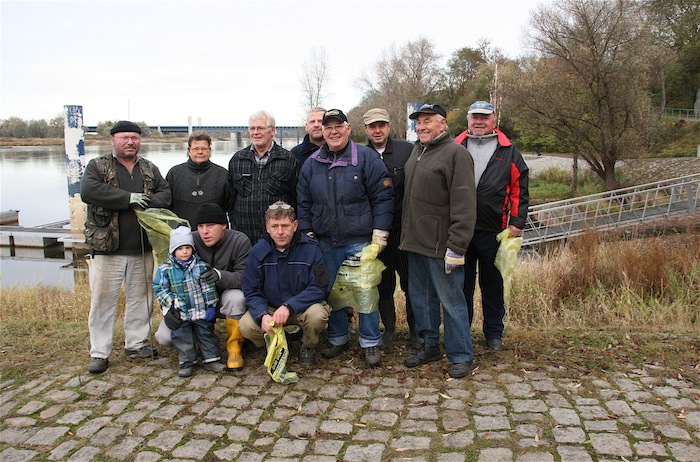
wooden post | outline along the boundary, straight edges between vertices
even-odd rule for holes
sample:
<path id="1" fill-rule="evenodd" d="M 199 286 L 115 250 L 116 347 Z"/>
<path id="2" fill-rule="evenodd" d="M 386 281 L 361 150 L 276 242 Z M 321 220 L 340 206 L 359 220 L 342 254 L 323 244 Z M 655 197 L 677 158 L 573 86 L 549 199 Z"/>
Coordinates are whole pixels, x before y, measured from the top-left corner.
<path id="1" fill-rule="evenodd" d="M 85 160 L 83 114 L 83 106 L 75 105 L 65 105 L 64 110 L 64 138 L 67 168 L 67 176 L 69 199 L 69 207 L 71 231 L 71 238 L 79 242 L 84 242 L 84 226 L 86 215 L 86 206 L 82 201 L 80 195 L 80 185 L 85 167 Z"/>

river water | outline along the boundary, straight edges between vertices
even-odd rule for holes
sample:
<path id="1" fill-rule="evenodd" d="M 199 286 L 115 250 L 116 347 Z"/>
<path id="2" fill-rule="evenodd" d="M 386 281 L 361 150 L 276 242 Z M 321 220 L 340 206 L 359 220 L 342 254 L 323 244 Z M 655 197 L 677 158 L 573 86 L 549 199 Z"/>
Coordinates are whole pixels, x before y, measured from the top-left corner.
<path id="1" fill-rule="evenodd" d="M 27 147 L 0 148 L 0 211 L 19 210 L 19 222 L 21 226 L 31 227 L 70 219 L 65 152 L 64 146 Z M 0 247 L 0 288 L 19 285 L 43 285 L 72 288 L 75 280 L 74 256 L 71 251 L 64 252 L 53 249 L 10 249 L 6 247 Z M 154 162 L 164 177 L 171 167 L 187 160 L 186 143 L 151 143 L 143 142 L 140 155 Z M 226 168 L 233 153 L 240 148 L 230 141 L 213 141 L 211 161 Z M 85 165 L 90 159 L 111 151 L 111 145 L 85 147 Z M 284 139 L 283 147 L 290 149 L 298 143 L 295 139 Z"/>

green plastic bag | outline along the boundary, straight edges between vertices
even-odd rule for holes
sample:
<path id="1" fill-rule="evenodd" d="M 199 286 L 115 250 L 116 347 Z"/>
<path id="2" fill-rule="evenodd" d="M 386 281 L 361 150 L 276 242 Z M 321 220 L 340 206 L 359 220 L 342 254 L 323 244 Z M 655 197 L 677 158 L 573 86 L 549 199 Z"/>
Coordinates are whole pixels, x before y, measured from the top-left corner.
<path id="1" fill-rule="evenodd" d="M 184 223 L 189 227 L 190 226 L 188 220 L 180 218 L 171 211 L 167 209 L 159 208 L 150 208 L 143 210 L 135 209 L 136 215 L 140 225 L 145 230 L 156 257 L 157 265 L 162 264 L 167 259 L 169 252 L 169 243 L 171 230 L 179 226 L 179 224 Z"/>
<path id="2" fill-rule="evenodd" d="M 349 306 L 355 307 L 359 313 L 368 314 L 378 310 L 379 294 L 377 287 L 381 280 L 381 273 L 386 267 L 377 257 L 382 248 L 377 244 L 369 244 L 363 248 L 361 252 L 350 258 L 343 261 L 339 269 L 332 289 L 329 295 L 328 302 L 334 310 Z"/>
<path id="3" fill-rule="evenodd" d="M 503 281 L 504 304 L 508 305 L 511 300 L 511 284 L 512 274 L 517 263 L 517 256 L 521 247 L 523 239 L 521 236 L 513 238 L 508 238 L 510 231 L 508 227 L 497 235 L 496 239 L 500 244 L 496 255 L 494 264 L 501 274 Z"/>
<path id="4" fill-rule="evenodd" d="M 268 373 L 276 383 L 289 384 L 299 381 L 299 376 L 294 372 L 287 372 L 286 365 L 289 354 L 289 350 L 286 338 L 284 327 L 275 327 L 273 322 L 270 322 L 273 332 L 272 336 L 265 332 L 264 337 L 267 349 L 267 355 L 265 359 L 264 364 L 267 368 Z"/>

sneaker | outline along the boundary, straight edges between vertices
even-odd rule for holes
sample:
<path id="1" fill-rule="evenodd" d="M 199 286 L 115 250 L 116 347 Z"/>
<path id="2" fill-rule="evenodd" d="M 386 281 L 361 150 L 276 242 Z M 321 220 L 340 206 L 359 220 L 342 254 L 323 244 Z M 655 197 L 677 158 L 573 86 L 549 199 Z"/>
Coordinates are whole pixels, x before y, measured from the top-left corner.
<path id="1" fill-rule="evenodd" d="M 218 361 L 210 361 L 212 362 L 203 363 L 201 368 L 207 371 L 218 373 L 222 372 L 226 369 L 225 365 Z"/>
<path id="2" fill-rule="evenodd" d="M 158 350 L 145 346 L 144 346 L 137 350 L 131 349 L 125 349 L 125 354 L 127 358 L 132 359 L 147 359 L 154 358 L 158 356 Z"/>
<path id="3" fill-rule="evenodd" d="M 487 339 L 486 341 L 488 348 L 492 350 L 493 351 L 498 352 L 502 351 L 503 347 L 501 338 L 493 338 L 491 339 Z"/>
<path id="4" fill-rule="evenodd" d="M 448 373 L 450 377 L 455 378 L 461 378 L 467 376 L 471 371 L 473 367 L 473 361 L 469 361 L 464 363 L 452 363 L 449 369 Z"/>
<path id="5" fill-rule="evenodd" d="M 315 363 L 316 355 L 316 348 L 308 347 L 302 343 L 300 346 L 300 349 L 298 361 L 299 363 L 304 364 L 310 365 Z"/>
<path id="6" fill-rule="evenodd" d="M 322 350 L 321 353 L 325 358 L 334 358 L 340 355 L 344 351 L 349 349 L 349 342 L 342 345 L 329 345 L 329 347 Z"/>
<path id="7" fill-rule="evenodd" d="M 391 350 L 395 336 L 395 331 L 386 331 L 382 332 L 380 341 L 379 348 L 383 350 Z"/>
<path id="8" fill-rule="evenodd" d="M 100 374 L 106 371 L 108 367 L 108 359 L 104 358 L 100 358 L 92 357 L 89 363 L 88 369 L 89 373 L 96 374 Z"/>
<path id="9" fill-rule="evenodd" d="M 382 361 L 382 357 L 378 346 L 364 348 L 365 362 L 370 366 L 376 367 L 380 365 Z"/>
<path id="10" fill-rule="evenodd" d="M 193 374 L 193 370 L 194 368 L 190 366 L 191 367 L 185 367 L 180 369 L 178 373 L 178 376 L 184 378 L 189 377 Z"/>
<path id="11" fill-rule="evenodd" d="M 409 357 L 404 361 L 404 365 L 409 368 L 440 360 L 442 357 L 442 353 L 440 349 L 439 345 L 430 346 L 423 344 L 422 348 Z"/>

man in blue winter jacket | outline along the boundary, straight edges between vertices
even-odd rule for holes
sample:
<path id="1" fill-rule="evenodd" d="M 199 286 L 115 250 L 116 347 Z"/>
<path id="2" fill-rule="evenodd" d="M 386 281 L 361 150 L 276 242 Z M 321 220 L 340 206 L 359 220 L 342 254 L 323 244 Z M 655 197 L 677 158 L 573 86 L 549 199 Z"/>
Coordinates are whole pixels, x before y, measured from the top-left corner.
<path id="1" fill-rule="evenodd" d="M 325 142 L 318 152 L 311 155 L 301 168 L 297 185 L 299 228 L 302 233 L 311 234 L 318 238 L 332 288 L 338 270 L 344 260 L 354 256 L 371 243 L 386 247 L 394 209 L 392 180 L 384 163 L 377 152 L 368 147 L 359 145 L 349 140 L 351 129 L 345 114 L 340 109 L 332 109 L 325 112 L 322 121 L 322 128 Z M 378 366 L 381 362 L 378 306 L 358 306 L 360 335 L 359 342 L 363 349 L 366 363 L 371 366 Z M 330 346 L 321 352 L 324 357 L 331 358 L 336 357 L 349 348 L 349 325 L 346 307 L 333 306 L 328 325 L 328 339 Z"/>
<path id="2" fill-rule="evenodd" d="M 248 256 L 242 284 L 248 311 L 240 320 L 241 334 L 259 347 L 265 346 L 264 333 L 272 333 L 272 326 L 299 325 L 303 331 L 299 362 L 305 364 L 314 364 L 320 334 L 327 326 L 330 308 L 322 303 L 327 297 L 330 289 L 323 259 L 317 241 L 299 232 L 294 209 L 282 200 L 269 205 L 265 215 L 267 233 L 253 246 Z"/>

